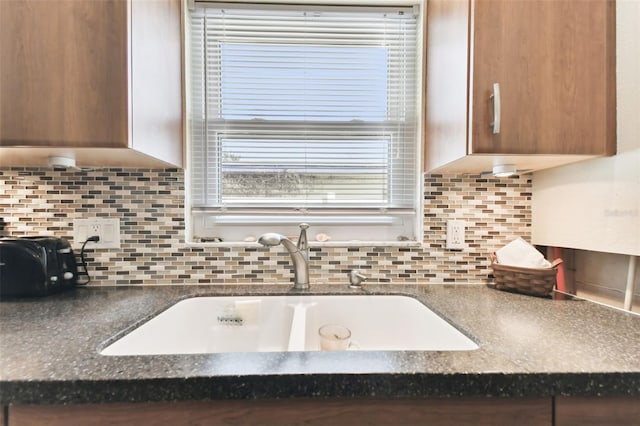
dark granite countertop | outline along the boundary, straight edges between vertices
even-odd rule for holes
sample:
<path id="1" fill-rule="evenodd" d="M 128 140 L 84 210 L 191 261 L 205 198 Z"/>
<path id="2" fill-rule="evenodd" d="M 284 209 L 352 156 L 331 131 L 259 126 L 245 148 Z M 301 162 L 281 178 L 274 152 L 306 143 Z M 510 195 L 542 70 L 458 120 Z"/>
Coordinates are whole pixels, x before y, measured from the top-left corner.
<path id="1" fill-rule="evenodd" d="M 479 343 L 479 350 L 447 352 L 386 352 L 378 351 L 251 353 L 107 357 L 97 353 L 103 343 L 125 328 L 164 309 L 180 299 L 195 295 L 285 294 L 288 286 L 241 286 L 88 287 L 41 299 L 6 301 L 0 302 L 0 403 L 58 403 L 309 397 L 531 396 L 569 395 L 640 395 L 640 316 L 580 300 L 556 300 L 524 296 L 471 285 L 367 285 L 368 293 L 413 295 Z M 315 285 L 311 294 L 354 293 L 345 286 Z"/>

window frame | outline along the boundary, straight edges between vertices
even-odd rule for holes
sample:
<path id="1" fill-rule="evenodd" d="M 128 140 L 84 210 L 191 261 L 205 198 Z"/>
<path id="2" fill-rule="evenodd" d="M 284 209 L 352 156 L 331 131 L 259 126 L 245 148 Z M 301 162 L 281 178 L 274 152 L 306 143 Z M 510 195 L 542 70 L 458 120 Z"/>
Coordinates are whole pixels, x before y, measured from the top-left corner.
<path id="1" fill-rule="evenodd" d="M 250 204 L 239 208 L 231 207 L 209 207 L 193 205 L 191 183 L 192 158 L 190 137 L 191 123 L 185 126 L 186 153 L 185 184 L 185 237 L 188 244 L 202 245 L 245 246 L 253 242 L 260 232 L 248 232 L 246 237 L 239 236 L 229 239 L 220 240 L 216 237 L 215 226 L 235 226 L 243 228 L 254 224 L 264 232 L 278 232 L 288 235 L 297 235 L 297 224 L 303 222 L 311 222 L 312 227 L 309 232 L 312 245 L 344 246 L 379 245 L 420 245 L 422 241 L 423 223 L 423 215 L 422 130 L 424 80 L 423 76 L 424 68 L 422 54 L 424 27 L 424 1 L 408 1 L 401 5 L 412 5 L 417 12 L 417 87 L 418 91 L 415 95 L 416 122 L 415 127 L 415 149 L 416 155 L 414 167 L 415 189 L 414 205 L 411 209 L 403 208 L 395 209 L 391 206 L 382 206 L 378 209 L 362 209 L 355 205 L 345 209 L 325 208 L 320 211 L 314 206 L 299 208 L 288 206 L 283 209 Z M 185 22 L 185 73 L 185 111 L 190 121 L 190 91 L 189 30 L 189 2 L 185 2 L 184 18 Z M 388 227 L 392 223 L 402 223 L 399 229 L 412 230 L 406 234 L 380 232 L 383 227 Z M 303 1 L 301 5 L 320 4 L 329 6 L 341 3 L 337 1 Z M 396 7 L 400 5 L 373 0 L 361 2 L 365 5 L 381 6 L 386 5 Z M 319 233 L 328 234 L 332 239 L 322 242 L 313 241 Z M 201 229 L 215 229 L 212 233 L 204 235 L 200 231 L 194 232 L 197 226 Z M 230 1 L 236 6 L 251 7 L 246 1 Z M 367 238 L 353 238 L 353 229 L 357 229 L 357 233 Z M 229 120 L 219 119 L 229 123 L 238 122 L 247 123 L 243 120 Z M 346 127 L 353 126 L 351 122 L 339 123 Z M 340 215 L 344 210 L 348 210 L 352 214 Z M 213 217 L 216 225 L 212 228 L 210 222 Z M 333 126 L 338 122 L 330 122 Z M 289 121 L 283 120 L 283 125 Z M 226 220 L 220 220 L 224 215 Z"/>

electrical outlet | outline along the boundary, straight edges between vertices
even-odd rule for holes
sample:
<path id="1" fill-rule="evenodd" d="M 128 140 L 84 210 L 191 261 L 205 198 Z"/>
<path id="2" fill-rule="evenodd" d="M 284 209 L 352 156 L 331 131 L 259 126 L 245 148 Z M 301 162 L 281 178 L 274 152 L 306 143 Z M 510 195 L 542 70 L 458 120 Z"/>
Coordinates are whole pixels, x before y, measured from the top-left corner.
<path id="1" fill-rule="evenodd" d="M 85 219 L 74 219 L 74 245 L 80 247 L 89 237 L 97 235 L 100 239 L 98 242 L 89 243 L 95 248 L 120 248 L 120 232 L 119 219 L 115 218 L 89 218 Z"/>
<path id="2" fill-rule="evenodd" d="M 94 235 L 101 236 L 102 226 L 97 220 L 93 220 L 95 221 L 89 221 L 88 225 L 87 238 Z"/>
<path id="3" fill-rule="evenodd" d="M 448 220 L 447 225 L 446 248 L 450 250 L 462 250 L 466 247 L 465 240 L 465 228 L 466 224 L 464 221 L 456 220 Z"/>

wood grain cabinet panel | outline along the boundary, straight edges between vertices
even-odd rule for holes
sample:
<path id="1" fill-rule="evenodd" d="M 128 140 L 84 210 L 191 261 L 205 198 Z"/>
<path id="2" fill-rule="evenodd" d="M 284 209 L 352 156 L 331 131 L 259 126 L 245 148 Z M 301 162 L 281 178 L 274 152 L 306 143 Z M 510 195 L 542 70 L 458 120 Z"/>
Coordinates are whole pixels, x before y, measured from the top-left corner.
<path id="1" fill-rule="evenodd" d="M 539 169 L 597 156 L 614 155 L 616 142 L 615 94 L 615 2 L 611 0 L 595 0 L 587 2 L 554 1 L 466 0 L 431 0 L 427 8 L 427 32 L 426 133 L 425 162 L 427 170 L 439 169 L 474 172 L 486 170 L 496 163 L 515 162 L 521 168 Z M 493 92 L 495 82 L 500 86 L 500 132 L 495 134 L 492 123 L 496 122 Z"/>
<path id="2" fill-rule="evenodd" d="M 214 401 L 168 403 L 146 403 L 87 405 L 31 406 L 11 406 L 9 413 L 9 426 L 46 425 L 50 426 L 91 425 L 95 426 L 144 424 L 145 426 L 162 425 L 178 426 L 183 425 L 253 425 L 272 426 L 309 424 L 333 426 L 384 425 L 468 425 L 473 426 L 494 425 L 505 425 L 534 426 L 551 424 L 551 398 L 463 398 L 395 400 L 391 399 L 378 400 L 362 399 L 295 399 L 286 400 Z"/>
<path id="3" fill-rule="evenodd" d="M 120 1 L 99 2 L 73 1 L 4 1 L 0 4 L 2 64 L 1 68 L 2 106 L 2 145 L 61 146 L 94 146 L 98 147 L 127 146 L 127 34 L 118 23 L 125 23 L 127 18 L 127 3 Z"/>
<path id="4" fill-rule="evenodd" d="M 558 426 L 637 425 L 640 417 L 640 399 L 636 396 L 621 397 L 556 397 L 552 408 L 552 398 L 439 398 L 417 399 L 323 399 L 257 400 L 201 401 L 166 403 L 120 403 L 98 404 L 42 405 L 10 405 L 8 411 L 8 426 L 33 426 L 37 425 L 62 426 L 90 424 L 96 426 L 109 425 L 113 426 L 134 424 L 179 426 L 184 425 L 256 425 L 271 426 L 306 424 L 339 426 L 432 424 L 481 426 L 486 425 L 554 425 Z"/>
<path id="5" fill-rule="evenodd" d="M 181 21 L 180 0 L 48 0 L 2 0 L 0 4 L 0 141 L 1 165 L 15 165 L 46 164 L 47 156 L 59 154 L 76 157 L 78 164 L 87 166 L 182 165 Z"/>
<path id="6" fill-rule="evenodd" d="M 629 396 L 627 397 L 556 397 L 555 404 L 555 422 L 556 426 L 630 426 L 640 424 L 640 397 Z"/>

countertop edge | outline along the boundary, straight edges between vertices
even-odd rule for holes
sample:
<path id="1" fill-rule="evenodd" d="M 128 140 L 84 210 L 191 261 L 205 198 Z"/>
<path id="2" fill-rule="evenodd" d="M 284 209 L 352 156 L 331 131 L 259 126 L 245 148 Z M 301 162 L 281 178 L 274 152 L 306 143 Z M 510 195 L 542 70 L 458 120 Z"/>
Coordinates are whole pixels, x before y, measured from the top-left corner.
<path id="1" fill-rule="evenodd" d="M 303 374 L 270 376 L 267 381 L 263 375 L 216 377 L 155 378 L 151 379 L 87 381 L 37 381 L 1 382 L 0 404 L 55 404 L 88 403 L 162 402 L 202 400 L 235 400 L 309 398 L 418 398 L 441 397 L 505 397 L 590 396 L 640 396 L 640 373 L 582 373 L 514 374 L 494 373 L 486 374 L 417 374 L 413 375 L 378 373 L 374 374 L 315 374 L 311 376 Z"/>

